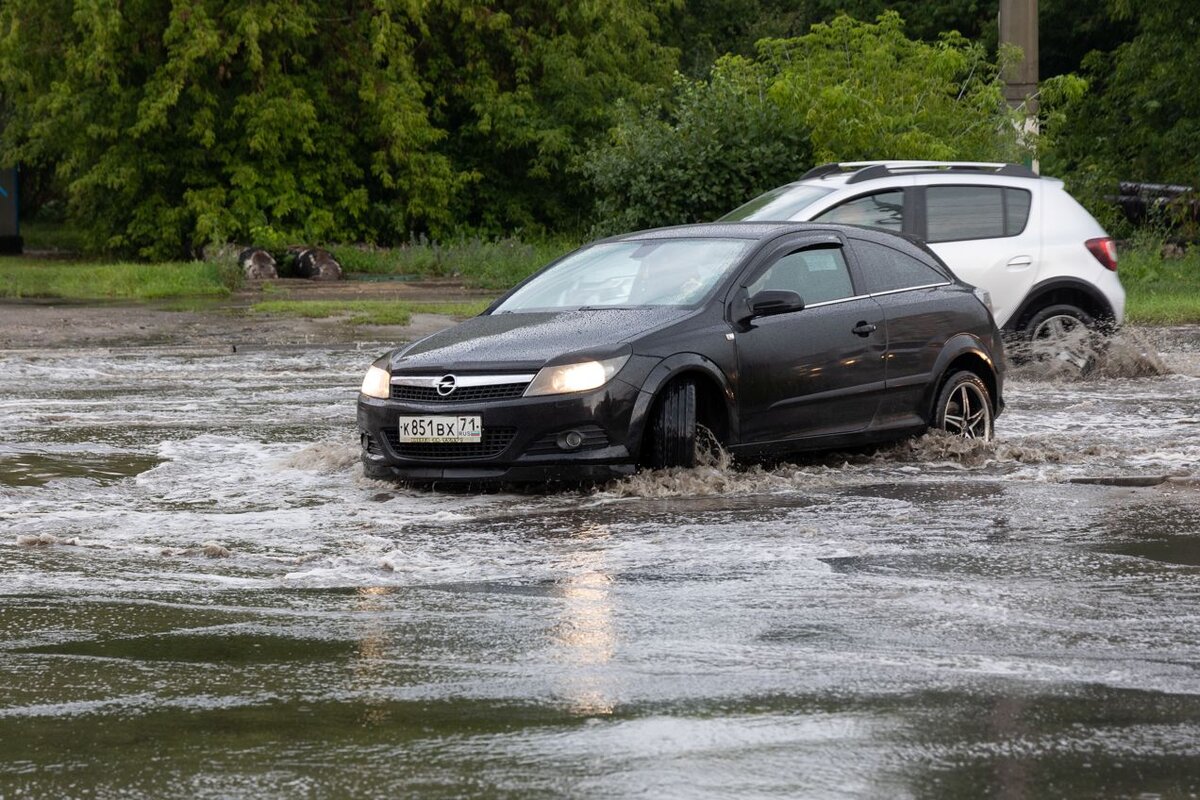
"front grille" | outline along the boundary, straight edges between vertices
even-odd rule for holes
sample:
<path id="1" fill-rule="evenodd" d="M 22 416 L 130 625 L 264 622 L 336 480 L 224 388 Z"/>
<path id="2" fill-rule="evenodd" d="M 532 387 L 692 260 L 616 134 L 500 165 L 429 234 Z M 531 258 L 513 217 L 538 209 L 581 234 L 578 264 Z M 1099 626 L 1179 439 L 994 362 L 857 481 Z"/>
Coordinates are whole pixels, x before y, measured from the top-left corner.
<path id="1" fill-rule="evenodd" d="M 457 387 L 454 392 L 445 396 L 439 395 L 436 388 L 431 386 L 391 385 L 390 399 L 426 403 L 450 403 L 494 401 L 521 397 L 528 385 L 528 381 L 523 382 L 476 386 Z"/>
<path id="2" fill-rule="evenodd" d="M 607 447 L 610 443 L 607 435 L 603 429 L 595 425 L 583 425 L 569 430 L 574 430 L 583 435 L 583 441 L 579 447 L 571 451 L 565 451 L 558 447 L 557 442 L 558 435 L 567 431 L 554 432 L 541 437 L 528 447 L 525 452 L 529 455 L 560 454 L 564 452 L 574 452 L 581 450 L 597 449 Z"/>
<path id="3" fill-rule="evenodd" d="M 398 430 L 388 430 L 384 432 L 393 451 L 402 458 L 425 460 L 464 460 L 492 458 L 502 453 L 511 444 L 517 433 L 516 427 L 497 427 L 483 429 L 480 443 L 400 443 Z"/>

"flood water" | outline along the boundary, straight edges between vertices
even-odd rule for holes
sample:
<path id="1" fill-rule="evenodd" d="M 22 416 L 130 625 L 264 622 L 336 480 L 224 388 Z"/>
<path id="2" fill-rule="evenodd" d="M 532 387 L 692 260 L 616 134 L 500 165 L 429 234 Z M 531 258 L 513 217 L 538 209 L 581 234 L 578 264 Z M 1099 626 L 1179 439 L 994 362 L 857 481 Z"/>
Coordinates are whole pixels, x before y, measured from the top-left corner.
<path id="1" fill-rule="evenodd" d="M 7 351 L 0 363 L 0 797 L 743 797 L 888 798 L 1196 797 L 1200 783 L 1200 331 L 1180 329 L 1152 340 L 1172 374 L 1146 376 L 1114 359 L 1082 381 L 1025 369 L 1011 379 L 996 442 L 987 446 L 934 436 L 886 449 L 779 465 L 645 474 L 593 490 L 518 494 L 414 491 L 364 479 L 357 464 L 354 391 L 375 350 L 233 353 L 197 350 Z"/>

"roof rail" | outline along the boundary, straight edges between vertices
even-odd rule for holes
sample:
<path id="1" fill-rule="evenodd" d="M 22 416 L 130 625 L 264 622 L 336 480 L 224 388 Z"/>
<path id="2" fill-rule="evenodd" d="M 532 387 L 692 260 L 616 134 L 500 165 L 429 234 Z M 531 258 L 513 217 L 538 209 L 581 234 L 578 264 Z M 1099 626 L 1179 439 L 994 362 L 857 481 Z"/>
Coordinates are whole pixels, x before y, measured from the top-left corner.
<path id="1" fill-rule="evenodd" d="M 803 180 L 821 178 L 834 173 L 838 173 L 842 171 L 842 165 L 838 163 L 828 163 L 821 165 L 815 166 L 803 174 L 799 180 Z"/>
<path id="2" fill-rule="evenodd" d="M 852 173 L 848 179 L 847 184 L 859 183 L 868 180 L 900 174 L 929 173 L 942 173 L 993 174 L 1013 177 L 1034 178 L 1040 177 L 1029 168 L 1019 164 L 1009 164 L 998 162 L 959 162 L 908 160 L 868 161 L 831 163 L 814 167 L 802 176 L 801 180 L 822 178 L 837 174 Z"/>

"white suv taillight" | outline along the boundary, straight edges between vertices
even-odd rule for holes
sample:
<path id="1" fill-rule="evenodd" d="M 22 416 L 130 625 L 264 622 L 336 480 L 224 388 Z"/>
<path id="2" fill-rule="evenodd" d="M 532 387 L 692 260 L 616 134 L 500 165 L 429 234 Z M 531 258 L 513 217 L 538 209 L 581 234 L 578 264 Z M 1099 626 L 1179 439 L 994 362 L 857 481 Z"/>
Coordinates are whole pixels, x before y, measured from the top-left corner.
<path id="1" fill-rule="evenodd" d="M 1094 257 L 1106 268 L 1114 272 L 1118 269 L 1116 242 L 1111 238 L 1105 237 L 1086 240 L 1085 245 Z"/>

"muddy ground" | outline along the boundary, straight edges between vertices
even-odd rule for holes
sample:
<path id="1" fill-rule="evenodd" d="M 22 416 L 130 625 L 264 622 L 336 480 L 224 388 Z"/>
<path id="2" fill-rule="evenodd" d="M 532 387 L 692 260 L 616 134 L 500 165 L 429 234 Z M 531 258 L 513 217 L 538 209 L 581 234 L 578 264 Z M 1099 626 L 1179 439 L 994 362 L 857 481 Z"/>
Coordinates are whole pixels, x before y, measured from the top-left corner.
<path id="1" fill-rule="evenodd" d="M 224 300 L 198 303 L 196 308 L 178 311 L 179 302 L 145 303 L 83 303 L 55 300 L 0 301 L 0 350 L 38 348 L 160 346 L 194 345 L 237 348 L 290 345 L 342 345 L 362 342 L 383 343 L 407 341 L 438 330 L 454 322 L 447 316 L 415 313 L 409 326 L 350 325 L 348 318 L 308 319 L 256 314 L 249 309 L 266 298 L 256 283 Z M 492 298 L 497 293 L 470 289 L 457 282 L 345 282 L 334 284 L 320 284 L 299 280 L 277 280 L 269 299 L 320 300 L 390 300 L 417 302 L 457 302 Z"/>

